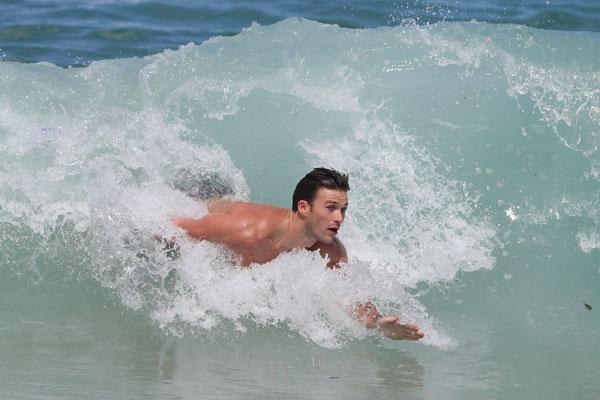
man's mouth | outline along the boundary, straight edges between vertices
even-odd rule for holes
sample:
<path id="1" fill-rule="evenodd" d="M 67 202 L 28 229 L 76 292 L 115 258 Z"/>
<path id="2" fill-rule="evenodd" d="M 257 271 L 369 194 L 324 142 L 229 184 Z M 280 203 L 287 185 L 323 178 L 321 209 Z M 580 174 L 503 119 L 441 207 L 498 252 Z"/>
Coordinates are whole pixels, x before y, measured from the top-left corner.
<path id="1" fill-rule="evenodd" d="M 339 229 L 340 228 L 329 228 L 327 229 L 335 234 L 337 234 L 337 233 Z"/>

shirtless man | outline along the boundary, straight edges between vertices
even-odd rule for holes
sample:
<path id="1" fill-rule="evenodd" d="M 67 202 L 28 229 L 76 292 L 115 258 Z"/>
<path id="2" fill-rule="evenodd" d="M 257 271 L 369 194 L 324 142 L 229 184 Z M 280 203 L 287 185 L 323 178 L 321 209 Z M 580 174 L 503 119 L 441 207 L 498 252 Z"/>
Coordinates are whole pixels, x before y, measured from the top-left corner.
<path id="1" fill-rule="evenodd" d="M 176 218 L 173 223 L 187 231 L 188 235 L 199 240 L 205 240 L 224 245 L 240 256 L 242 265 L 247 266 L 253 263 L 266 263 L 284 252 L 299 248 L 320 252 L 321 256 L 328 259 L 327 267 L 338 268 L 341 263 L 347 262 L 346 250 L 337 235 L 345 216 L 348 205 L 348 176 L 332 169 L 316 168 L 300 180 L 294 191 L 292 209 L 288 209 L 266 205 L 234 201 L 226 199 L 215 199 L 210 201 L 208 207 L 209 214 L 200 219 Z M 386 336 L 393 339 L 418 340 L 425 335 L 417 326 L 410 324 L 400 324 L 398 316 L 382 316 L 371 302 L 355 306 L 353 315 L 368 328 L 378 329 Z"/>

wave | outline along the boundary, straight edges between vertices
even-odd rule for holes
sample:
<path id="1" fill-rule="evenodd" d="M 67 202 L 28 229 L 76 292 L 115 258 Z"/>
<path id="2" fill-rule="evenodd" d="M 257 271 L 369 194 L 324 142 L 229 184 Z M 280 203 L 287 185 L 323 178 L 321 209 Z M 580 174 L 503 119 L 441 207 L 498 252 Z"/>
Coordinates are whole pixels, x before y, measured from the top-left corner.
<path id="1" fill-rule="evenodd" d="M 422 325 L 428 334 L 424 343 L 448 349 L 459 343 L 448 326 L 453 317 L 434 311 L 441 303 L 436 293 L 461 282 L 477 278 L 474 286 L 489 287 L 492 277 L 475 273 L 502 267 L 503 281 L 511 279 L 521 265 L 507 256 L 523 242 L 563 252 L 556 237 L 543 233 L 551 225 L 578 243 L 581 256 L 597 257 L 600 100 L 597 34 L 542 31 L 520 26 L 479 23 L 442 23 L 424 27 L 409 25 L 371 30 L 352 30 L 306 20 L 290 19 L 268 27 L 254 26 L 231 38 L 215 37 L 200 45 L 191 44 L 150 57 L 100 61 L 83 68 L 63 69 L 50 64 L 0 63 L 0 183 L 0 248 L 4 279 L 31 286 L 58 281 L 76 285 L 92 279 L 127 307 L 153 319 L 165 330 L 178 335 L 231 323 L 242 332 L 248 323 L 270 326 L 282 324 L 321 346 L 336 347 L 369 334 L 349 317 L 344 309 L 358 301 L 373 300 L 381 309 Z M 349 217 L 340 236 L 350 251 L 350 262 L 339 273 L 324 269 L 324 261 L 305 250 L 286 254 L 265 265 L 244 269 L 235 266 L 226 252 L 210 244 L 191 241 L 168 221 L 175 216 L 202 216 L 206 206 L 172 187 L 172 181 L 182 170 L 212 175 L 228 183 L 237 198 L 289 206 L 293 186 L 306 171 L 319 164 L 346 170 L 351 178 Z M 181 254 L 174 260 L 155 235 L 176 238 Z M 559 225 L 563 218 L 578 219 L 582 229 Z M 513 301 L 522 301 L 526 291 L 521 286 Z M 537 284 L 527 279 L 522 286 Z"/>

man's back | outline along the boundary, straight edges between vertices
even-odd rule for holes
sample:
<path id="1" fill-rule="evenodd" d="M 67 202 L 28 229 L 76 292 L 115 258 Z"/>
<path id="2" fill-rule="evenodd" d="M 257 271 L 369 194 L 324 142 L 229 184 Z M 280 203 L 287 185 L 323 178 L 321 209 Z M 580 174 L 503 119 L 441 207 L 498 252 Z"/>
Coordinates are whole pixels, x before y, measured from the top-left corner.
<path id="1" fill-rule="evenodd" d="M 287 209 L 264 204 L 236 201 L 225 198 L 220 198 L 209 201 L 208 206 L 208 210 L 210 214 L 215 214 L 220 213 L 225 214 L 234 215 L 240 218 L 251 218 L 273 220 L 280 219 L 282 214 L 287 214 Z"/>

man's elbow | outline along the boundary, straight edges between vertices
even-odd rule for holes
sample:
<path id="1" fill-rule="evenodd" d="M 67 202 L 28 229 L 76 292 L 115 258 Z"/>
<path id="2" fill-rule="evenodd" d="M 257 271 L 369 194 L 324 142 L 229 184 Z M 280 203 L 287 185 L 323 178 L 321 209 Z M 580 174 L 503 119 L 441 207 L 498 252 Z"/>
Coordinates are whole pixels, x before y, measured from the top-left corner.
<path id="1" fill-rule="evenodd" d="M 187 231 L 189 231 L 191 227 L 192 223 L 191 223 L 193 220 L 185 218 L 174 218 L 170 220 L 174 225 Z"/>
<path id="2" fill-rule="evenodd" d="M 179 227 L 182 227 L 183 222 L 184 224 L 185 219 L 181 218 L 172 218 L 171 221 L 171 223 Z"/>
<path id="3" fill-rule="evenodd" d="M 199 220 L 190 219 L 182 218 L 175 218 L 171 220 L 172 223 L 180 228 L 184 229 L 188 235 L 199 240 L 205 240 L 204 229 L 202 229 L 202 225 Z"/>

